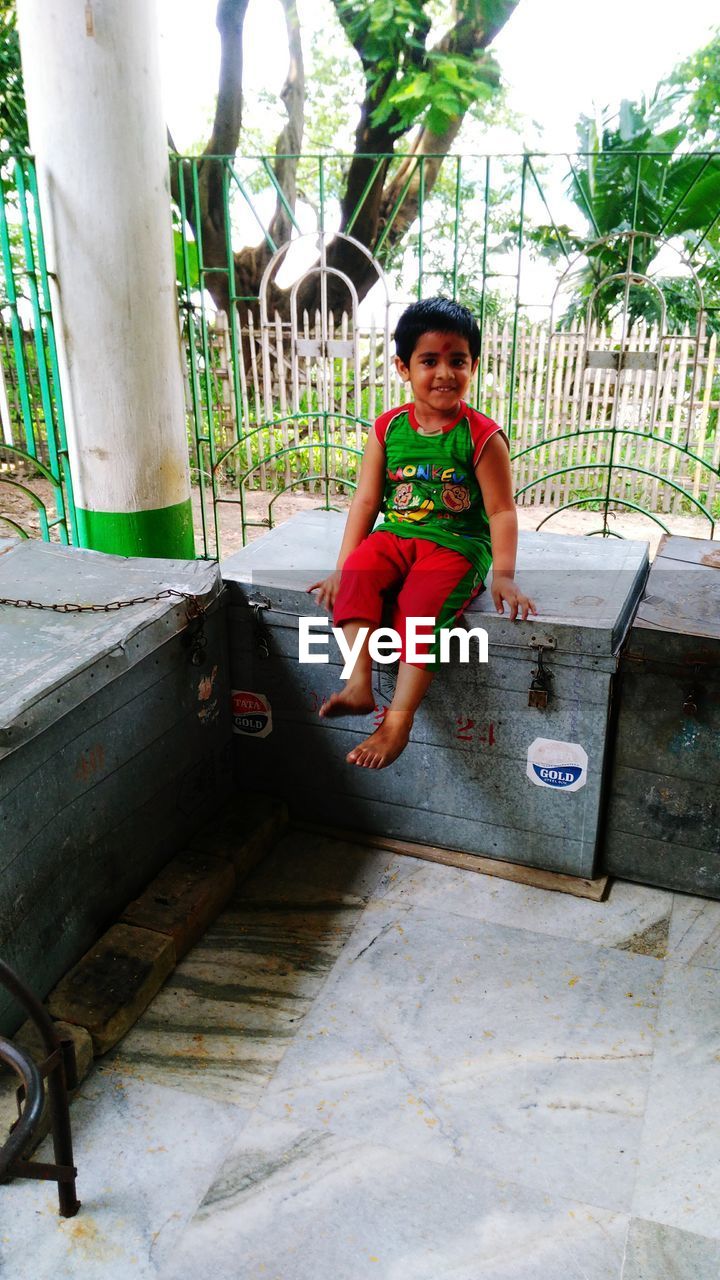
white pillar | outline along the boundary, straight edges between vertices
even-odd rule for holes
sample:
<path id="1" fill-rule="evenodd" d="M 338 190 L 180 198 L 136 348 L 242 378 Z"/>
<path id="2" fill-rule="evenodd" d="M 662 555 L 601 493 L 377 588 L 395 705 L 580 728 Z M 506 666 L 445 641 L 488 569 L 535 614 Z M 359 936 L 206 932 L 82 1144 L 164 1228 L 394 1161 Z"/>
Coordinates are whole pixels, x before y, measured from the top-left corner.
<path id="1" fill-rule="evenodd" d="M 194 555 L 183 381 L 176 296 L 166 134 L 160 87 L 158 14 L 153 0 L 18 0 L 18 18 L 31 144 L 36 157 L 49 269 L 55 274 L 60 313 L 62 377 L 79 532 L 83 545 L 124 555 Z"/>

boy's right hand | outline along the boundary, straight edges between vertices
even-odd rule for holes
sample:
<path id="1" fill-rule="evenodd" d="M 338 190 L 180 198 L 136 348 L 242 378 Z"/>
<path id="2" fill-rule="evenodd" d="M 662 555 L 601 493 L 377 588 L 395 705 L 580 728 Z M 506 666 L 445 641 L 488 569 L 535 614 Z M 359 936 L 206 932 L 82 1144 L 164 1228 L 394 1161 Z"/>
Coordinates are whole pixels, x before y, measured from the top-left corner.
<path id="1" fill-rule="evenodd" d="M 335 570 L 324 579 L 317 582 L 308 588 L 308 593 L 316 590 L 318 591 L 317 602 L 323 606 L 328 612 L 332 614 L 335 602 L 339 589 L 341 577 L 341 570 Z"/>

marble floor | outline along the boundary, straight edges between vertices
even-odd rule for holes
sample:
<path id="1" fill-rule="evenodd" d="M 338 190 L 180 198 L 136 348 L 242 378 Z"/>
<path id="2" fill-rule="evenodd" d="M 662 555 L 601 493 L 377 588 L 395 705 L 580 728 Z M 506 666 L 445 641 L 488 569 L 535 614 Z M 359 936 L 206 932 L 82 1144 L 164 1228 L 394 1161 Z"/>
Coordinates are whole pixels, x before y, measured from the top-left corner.
<path id="1" fill-rule="evenodd" d="M 183 960 L 144 1016 L 111 1054 L 97 1062 L 72 1109 L 81 1214 L 69 1221 L 58 1219 L 54 1186 L 18 1181 L 0 1190 L 0 1273 L 4 1280 L 483 1280 L 712 1280 L 720 1276 L 720 904 L 615 881 L 607 902 L 599 904 L 294 831 L 277 844 L 195 949 Z"/>

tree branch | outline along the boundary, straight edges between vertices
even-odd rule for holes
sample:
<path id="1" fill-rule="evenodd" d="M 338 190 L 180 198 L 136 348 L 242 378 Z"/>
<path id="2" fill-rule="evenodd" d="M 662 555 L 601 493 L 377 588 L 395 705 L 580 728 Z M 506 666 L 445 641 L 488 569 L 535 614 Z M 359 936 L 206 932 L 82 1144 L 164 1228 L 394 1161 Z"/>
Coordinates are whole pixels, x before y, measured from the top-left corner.
<path id="1" fill-rule="evenodd" d="M 301 151 L 304 127 L 305 93 L 305 78 L 301 30 L 295 0 L 281 0 L 284 9 L 289 51 L 289 63 L 287 76 L 280 96 L 287 112 L 287 122 L 277 139 L 275 151 L 274 173 L 287 204 L 294 214 L 297 195 L 296 177 L 298 160 Z M 275 243 L 279 245 L 289 241 L 293 222 L 279 196 L 270 226 L 270 234 Z"/>
<path id="2" fill-rule="evenodd" d="M 221 42 L 221 57 L 218 95 L 212 133 L 204 152 L 198 173 L 201 205 L 202 236 L 206 253 L 212 261 L 217 252 L 222 254 L 225 218 L 223 195 L 223 172 L 221 164 L 206 158 L 221 155 L 235 156 L 239 140 L 242 115 L 243 27 L 249 0 L 219 0 L 216 15 L 216 23 Z M 188 209 L 188 219 L 197 236 L 196 213 L 192 202 Z"/>
<path id="3" fill-rule="evenodd" d="M 387 250 L 399 242 L 417 216 L 422 185 L 426 197 L 432 191 L 444 158 L 462 126 L 464 111 L 449 121 L 442 134 L 434 134 L 424 126 L 418 130 L 411 148 L 411 156 L 402 162 L 386 186 L 388 160 L 381 163 L 369 188 L 365 190 L 377 162 L 376 155 L 365 158 L 356 154 L 350 165 L 342 207 L 342 230 L 352 218 L 352 234 L 371 250 L 400 202 L 385 240 Z M 452 6 L 454 24 L 430 52 L 437 54 L 459 53 L 469 58 L 488 47 L 516 7 L 520 0 L 455 0 Z M 370 121 L 379 90 L 377 79 L 372 91 L 368 88 L 356 137 L 356 152 L 392 153 L 396 142 L 408 129 L 392 119 L 374 127 Z M 346 272 L 354 281 L 361 299 L 376 280 L 375 272 L 360 251 L 343 241 L 335 241 L 329 248 L 328 263 Z M 428 67 L 428 58 L 417 44 L 413 44 L 413 63 L 420 71 Z M 334 0 L 342 21 L 342 0 Z M 356 210 L 362 196 L 362 208 Z"/>
<path id="4" fill-rule="evenodd" d="M 216 24 L 221 38 L 221 57 L 218 95 L 212 133 L 204 154 L 209 155 L 235 155 L 239 141 L 242 117 L 243 27 L 249 0 L 219 0 L 216 16 Z"/>
<path id="5" fill-rule="evenodd" d="M 372 251 L 384 226 L 399 203 L 384 244 L 395 246 L 417 215 L 420 187 L 420 159 L 424 157 L 424 193 L 432 191 L 443 159 L 462 125 L 468 94 L 459 97 L 456 118 L 445 117 L 441 135 L 420 127 L 412 145 L 412 155 L 388 181 L 388 168 L 397 141 L 409 132 L 408 118 L 395 107 L 396 83 L 412 83 L 415 76 L 432 71 L 426 46 L 427 22 L 423 0 L 413 4 L 409 24 L 396 21 L 389 33 L 368 27 L 363 0 L 332 0 L 365 69 L 366 91 L 341 204 L 341 227 Z M 193 191 L 186 212 L 197 238 L 202 240 L 204 264 L 210 269 L 205 282 L 218 307 L 228 311 L 233 301 L 243 310 L 250 310 L 271 252 L 266 242 L 231 254 L 226 239 L 227 230 L 223 196 L 223 167 L 212 155 L 235 155 L 239 141 L 242 115 L 242 32 L 249 0 L 218 0 L 217 22 L 222 44 L 219 96 L 211 137 L 199 163 L 199 200 L 197 208 Z M 288 36 L 289 68 L 282 96 L 288 119 L 277 140 L 272 170 L 287 204 L 278 199 L 270 226 L 273 242 L 283 244 L 290 238 L 297 195 L 297 157 L 302 145 L 305 103 L 303 54 L 296 0 L 282 0 Z M 454 24 L 430 53 L 472 57 L 490 44 L 520 0 L 450 0 Z M 328 264 L 350 277 L 361 300 L 376 281 L 376 272 L 364 253 L 344 239 L 336 238 L 328 248 Z M 329 283 L 329 306 L 341 310 L 347 303 L 347 287 L 335 276 Z M 305 283 L 297 304 L 311 308 L 317 304 L 317 278 Z M 284 313 L 289 303 L 285 291 L 275 288 L 271 303 Z M 227 272 L 229 253 L 234 270 Z"/>
<path id="6" fill-rule="evenodd" d="M 389 250 L 401 240 L 418 214 L 421 186 L 426 197 L 430 194 L 439 174 L 443 159 L 450 149 L 463 123 L 464 113 L 451 120 L 441 134 L 434 133 L 426 127 L 420 127 L 412 144 L 411 155 L 403 161 L 382 193 L 379 212 L 379 226 L 383 225 L 389 218 L 407 182 L 407 190 L 385 241 Z M 474 0 L 460 7 L 459 17 L 455 24 L 433 47 L 434 53 L 457 53 L 470 57 L 489 46 L 517 6 L 520 0 Z"/>
<path id="7" fill-rule="evenodd" d="M 372 174 L 378 155 L 392 153 L 396 139 L 403 131 L 399 114 L 395 111 L 379 124 L 373 124 L 372 117 L 375 109 L 391 88 L 396 76 L 397 66 L 390 68 L 384 77 L 378 77 L 377 68 L 367 54 L 362 38 L 350 20 L 350 14 L 342 0 L 335 0 L 335 7 L 346 35 L 358 54 L 366 77 L 366 92 L 355 137 L 355 155 L 349 167 L 341 207 L 342 228 L 353 218 L 352 234 L 363 243 L 370 246 L 376 230 L 384 182 L 387 174 L 388 160 L 380 165 L 369 190 L 365 193 L 361 209 L 357 212 L 358 203 Z M 424 45 L 430 26 L 430 18 L 423 10 L 414 28 L 408 30 L 403 52 L 404 66 L 419 69 L 424 61 Z"/>

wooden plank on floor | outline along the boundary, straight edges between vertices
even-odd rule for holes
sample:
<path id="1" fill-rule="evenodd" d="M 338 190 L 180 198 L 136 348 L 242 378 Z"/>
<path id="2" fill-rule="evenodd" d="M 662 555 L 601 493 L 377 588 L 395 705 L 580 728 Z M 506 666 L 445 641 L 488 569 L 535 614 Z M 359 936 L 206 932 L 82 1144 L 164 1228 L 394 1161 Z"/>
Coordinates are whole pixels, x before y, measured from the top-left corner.
<path id="1" fill-rule="evenodd" d="M 592 879 L 539 869 L 470 853 L 401 840 L 365 832 L 346 830 L 295 819 L 291 825 L 301 830 L 313 832 L 349 842 L 386 850 L 399 855 L 409 856 L 505 879 L 532 887 L 563 893 L 596 901 L 603 901 L 608 891 L 609 876 Z"/>

